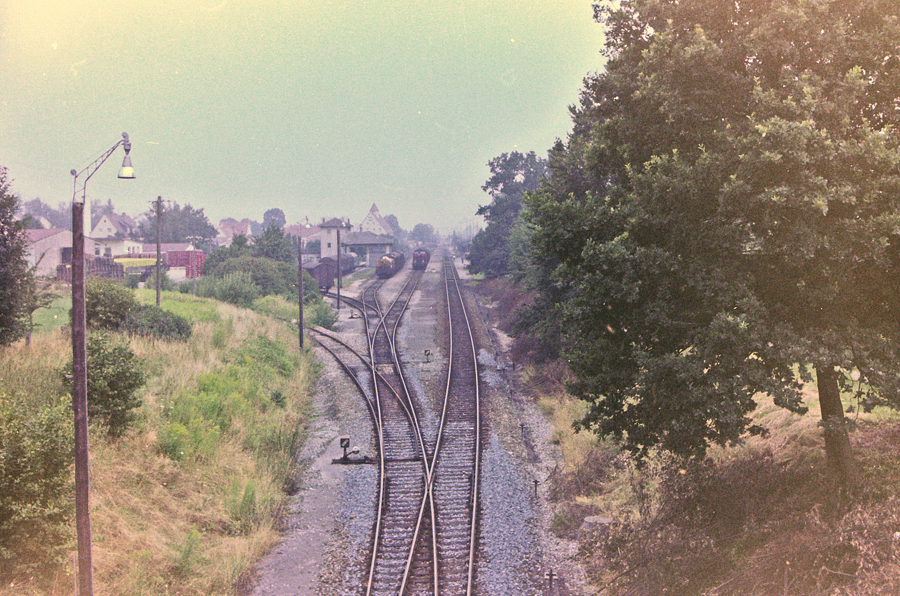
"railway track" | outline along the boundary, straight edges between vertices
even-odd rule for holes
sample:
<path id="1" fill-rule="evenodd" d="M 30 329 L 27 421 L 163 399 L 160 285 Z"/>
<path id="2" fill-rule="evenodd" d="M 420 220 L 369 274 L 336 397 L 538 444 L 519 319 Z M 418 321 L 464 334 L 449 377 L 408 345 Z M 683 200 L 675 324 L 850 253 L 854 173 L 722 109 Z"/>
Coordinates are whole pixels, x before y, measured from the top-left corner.
<path id="1" fill-rule="evenodd" d="M 341 355 L 329 348 L 366 397 L 378 445 L 379 486 L 366 596 L 425 594 L 474 594 L 481 425 L 477 352 L 456 270 L 451 260 L 442 264 L 444 296 L 447 315 L 446 380 L 440 412 L 434 413 L 441 421 L 433 437 L 427 437 L 419 421 L 419 409 L 432 400 L 416 400 L 409 392 L 396 344 L 397 330 L 423 272 L 414 272 L 388 308 L 382 309 L 378 293 L 385 281 L 379 280 L 366 287 L 362 300 L 341 298 L 350 306 L 360 311 L 365 322 L 368 356 L 353 352 L 344 344 Z M 339 342 L 335 337 L 317 332 L 320 343 Z"/>

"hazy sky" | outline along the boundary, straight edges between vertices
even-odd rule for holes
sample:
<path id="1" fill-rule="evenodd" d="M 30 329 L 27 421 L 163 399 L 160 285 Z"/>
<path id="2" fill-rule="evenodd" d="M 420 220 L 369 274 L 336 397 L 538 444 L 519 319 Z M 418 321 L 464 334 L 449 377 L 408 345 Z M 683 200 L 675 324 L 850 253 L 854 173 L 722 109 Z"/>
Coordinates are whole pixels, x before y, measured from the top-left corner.
<path id="1" fill-rule="evenodd" d="M 488 176 L 487 161 L 503 152 L 533 150 L 542 157 L 557 137 L 564 138 L 571 126 L 567 107 L 576 102 L 585 75 L 601 68 L 602 29 L 592 19 L 591 0 L 1 0 L 0 5 L 0 164 L 8 168 L 14 191 L 26 200 L 39 197 L 53 206 L 72 199 L 72 168 L 80 170 L 129 132 L 136 181 L 115 179 L 124 154 L 120 148 L 88 183 L 88 200 L 113 201 L 119 210 L 136 215 L 158 196 L 203 209 L 215 225 L 222 217 L 261 219 L 267 208 L 281 207 L 290 223 L 340 215 L 357 224 L 375 201 L 384 215 L 394 213 L 406 230 L 423 221 L 445 231 L 472 221 L 477 207 L 490 201 L 480 188 Z"/>

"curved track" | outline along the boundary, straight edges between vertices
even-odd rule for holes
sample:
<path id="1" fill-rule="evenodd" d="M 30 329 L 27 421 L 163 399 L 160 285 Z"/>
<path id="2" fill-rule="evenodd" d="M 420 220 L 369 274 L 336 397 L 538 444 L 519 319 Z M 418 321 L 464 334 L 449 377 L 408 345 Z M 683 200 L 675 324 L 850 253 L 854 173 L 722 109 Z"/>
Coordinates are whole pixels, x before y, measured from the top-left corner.
<path id="1" fill-rule="evenodd" d="M 451 260 L 442 265 L 448 334 L 446 384 L 439 414 L 440 424 L 435 437 L 425 438 L 416 408 L 421 406 L 410 396 L 396 346 L 397 329 L 423 272 L 414 272 L 386 312 L 382 309 L 377 296 L 385 281 L 377 280 L 366 288 L 362 301 L 341 297 L 347 304 L 364 314 L 369 351 L 368 358 L 356 353 L 355 359 L 369 368 L 371 375 L 368 383 L 362 381 L 359 369 L 341 362 L 365 395 L 373 423 L 379 450 L 378 508 L 365 595 L 448 594 L 474 594 L 481 425 L 477 352 L 456 270 Z M 340 361 L 340 356 L 328 349 Z"/>

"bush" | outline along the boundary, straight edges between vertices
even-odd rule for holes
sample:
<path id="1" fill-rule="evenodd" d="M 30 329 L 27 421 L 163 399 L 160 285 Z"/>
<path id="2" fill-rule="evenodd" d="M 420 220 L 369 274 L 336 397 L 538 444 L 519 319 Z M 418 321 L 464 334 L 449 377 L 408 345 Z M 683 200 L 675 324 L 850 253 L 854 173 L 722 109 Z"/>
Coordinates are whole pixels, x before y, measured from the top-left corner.
<path id="1" fill-rule="evenodd" d="M 316 303 L 304 306 L 304 325 L 308 328 L 319 326 L 327 329 L 331 329 L 337 321 L 337 316 L 336 311 L 323 301 L 321 300 Z"/>
<path id="2" fill-rule="evenodd" d="M 260 289 L 263 295 L 296 295 L 296 285 L 298 273 L 296 265 L 263 257 L 241 256 L 242 257 L 225 260 L 210 273 L 215 277 L 223 278 L 234 273 L 241 272 L 249 274 L 254 282 Z"/>
<path id="3" fill-rule="evenodd" d="M 197 295 L 211 298 L 248 308 L 252 306 L 254 300 L 260 297 L 262 293 L 259 287 L 254 283 L 250 274 L 243 272 L 236 272 L 227 275 L 223 278 L 203 277 L 197 285 Z"/>
<path id="4" fill-rule="evenodd" d="M 131 311 L 138 307 L 138 303 L 132 290 L 116 280 L 94 277 L 87 281 L 85 291 L 86 322 L 89 328 L 116 330 Z"/>
<path id="5" fill-rule="evenodd" d="M 169 278 L 165 269 L 161 269 L 161 280 L 160 287 L 161 291 L 172 291 L 176 290 L 179 284 Z M 145 283 L 144 288 L 155 291 L 156 287 L 156 272 L 155 268 Z"/>
<path id="6" fill-rule="evenodd" d="M 12 580 L 5 574 L 15 569 L 20 573 L 51 564 L 64 553 L 68 538 L 67 523 L 71 515 L 70 463 L 72 459 L 71 428 L 72 424 L 69 406 L 63 400 L 34 409 L 15 399 L 0 393 L 0 586 Z"/>
<path id="7" fill-rule="evenodd" d="M 132 411 L 140 406 L 142 402 L 135 394 L 138 389 L 144 385 L 145 377 L 140 367 L 140 363 L 128 346 L 100 333 L 90 334 L 87 340 L 87 364 L 89 372 L 87 382 L 88 418 L 105 426 L 109 437 L 119 437 L 131 426 L 134 416 Z M 70 360 L 63 371 L 64 375 L 72 376 L 72 361 Z"/>
<path id="8" fill-rule="evenodd" d="M 190 338 L 192 331 L 190 323 L 185 319 L 154 305 L 142 305 L 131 311 L 123 323 L 123 330 L 135 334 L 169 340 L 186 340 Z"/>

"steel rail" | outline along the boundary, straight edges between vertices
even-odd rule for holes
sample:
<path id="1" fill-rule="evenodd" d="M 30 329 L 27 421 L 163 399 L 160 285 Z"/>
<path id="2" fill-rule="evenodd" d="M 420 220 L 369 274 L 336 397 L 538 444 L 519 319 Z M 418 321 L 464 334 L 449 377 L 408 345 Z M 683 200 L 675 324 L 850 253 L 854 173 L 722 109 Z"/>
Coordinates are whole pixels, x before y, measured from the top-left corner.
<path id="1" fill-rule="evenodd" d="M 476 420 L 475 426 L 476 432 L 474 451 L 474 461 L 473 486 L 471 496 L 470 540 L 469 549 L 467 588 L 466 592 L 467 596 L 471 596 L 474 589 L 474 576 L 476 537 L 478 513 L 481 439 L 481 415 L 480 382 L 476 346 L 463 296 L 459 286 L 459 280 L 455 265 L 451 264 L 453 283 L 459 298 L 468 333 L 474 367 L 475 400 Z"/>
<path id="2" fill-rule="evenodd" d="M 396 347 L 396 334 L 400 320 L 408 307 L 421 275 L 420 273 L 408 277 L 403 287 L 385 313 L 378 301 L 377 290 L 381 288 L 383 282 L 374 284 L 365 290 L 363 302 L 366 308 L 372 308 L 377 314 L 379 320 L 372 332 L 366 315 L 366 330 L 369 347 L 374 386 L 379 410 L 383 419 L 382 404 L 375 380 L 377 372 L 377 362 L 375 347 L 378 333 L 382 332 L 386 338 L 397 376 L 400 380 L 405 396 L 404 400 L 388 381 L 381 377 L 394 394 L 406 417 L 414 434 L 415 442 L 420 453 L 425 475 L 424 484 L 426 493 L 429 482 L 430 470 L 428 464 L 427 451 L 420 423 L 405 380 Z M 366 595 L 370 596 L 374 585 L 378 548 L 383 530 L 383 517 L 384 499 L 380 498 L 375 532 L 373 539 L 372 557 L 367 585 Z M 393 329 L 388 333 L 387 320 L 396 310 L 398 303 L 400 304 Z M 379 491 L 380 495 L 384 495 L 387 472 L 386 467 L 382 466 L 382 477 Z M 421 528 L 421 519 L 418 519 L 413 535 L 419 535 Z M 404 574 L 404 579 L 409 568 L 407 563 L 407 570 Z M 407 298 L 400 302 L 404 294 Z"/>

